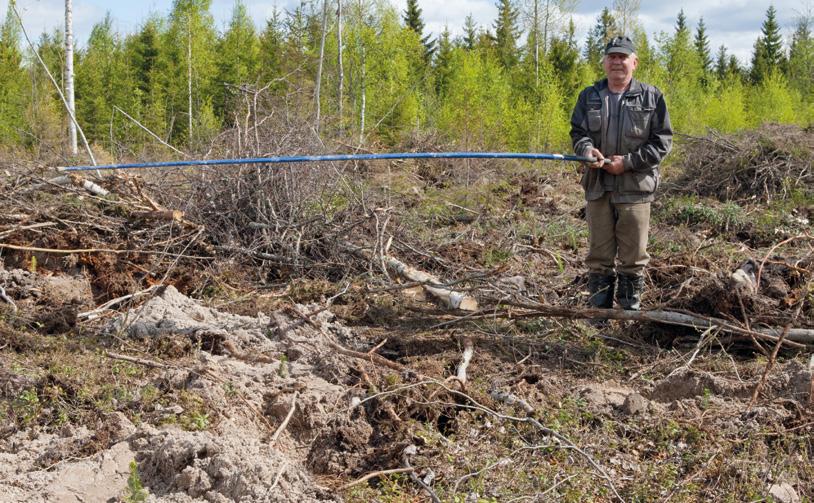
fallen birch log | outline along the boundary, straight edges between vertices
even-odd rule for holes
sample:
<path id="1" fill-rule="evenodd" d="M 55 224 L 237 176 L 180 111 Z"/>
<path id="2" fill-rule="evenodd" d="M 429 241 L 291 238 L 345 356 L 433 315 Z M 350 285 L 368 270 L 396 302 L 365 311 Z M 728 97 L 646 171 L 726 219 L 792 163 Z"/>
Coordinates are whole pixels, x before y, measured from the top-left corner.
<path id="1" fill-rule="evenodd" d="M 660 310 L 646 311 L 630 311 L 619 309 L 572 308 L 508 302 L 501 304 L 528 309 L 528 312 L 514 313 L 513 317 L 543 316 L 576 319 L 594 319 L 598 320 L 607 319 L 655 322 L 693 328 L 701 332 L 711 329 L 719 329 L 725 332 L 747 336 L 752 336 L 776 342 L 784 331 L 784 328 L 762 327 L 753 327 L 749 329 L 735 325 L 728 321 L 721 319 L 680 312 Z M 814 345 L 814 329 L 796 328 L 790 328 L 785 338 L 789 342 L 798 347 L 802 344 Z"/>
<path id="2" fill-rule="evenodd" d="M 105 189 L 91 181 L 82 178 L 76 175 L 63 175 L 47 180 L 47 184 L 57 185 L 62 186 L 74 185 L 82 188 L 94 195 L 101 197 L 107 196 L 110 193 Z M 34 187 L 34 189 L 38 189 L 42 187 L 46 184 L 41 184 Z"/>
<path id="3" fill-rule="evenodd" d="M 476 311 L 478 308 L 478 304 L 475 298 L 464 293 L 452 290 L 443 286 L 443 282 L 434 276 L 407 265 L 399 260 L 389 256 L 382 257 L 387 267 L 395 273 L 408 280 L 421 283 L 423 288 L 433 296 L 443 302 L 446 307 L 450 309 L 458 309 L 466 311 Z"/>
<path id="4" fill-rule="evenodd" d="M 454 309 L 466 311 L 478 311 L 478 303 L 476 299 L 468 294 L 450 289 L 437 277 L 412 267 L 389 255 L 383 255 L 382 260 L 386 267 L 398 276 L 421 285 L 425 290 L 449 309 Z M 371 260 L 370 255 L 364 250 L 349 243 L 341 243 L 344 247 L 365 260 Z"/>

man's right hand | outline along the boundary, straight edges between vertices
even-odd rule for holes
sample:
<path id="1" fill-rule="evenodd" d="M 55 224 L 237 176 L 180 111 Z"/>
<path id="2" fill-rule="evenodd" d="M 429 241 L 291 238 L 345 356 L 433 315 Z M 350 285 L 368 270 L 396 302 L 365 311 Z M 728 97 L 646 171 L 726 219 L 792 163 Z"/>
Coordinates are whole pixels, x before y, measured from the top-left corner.
<path id="1" fill-rule="evenodd" d="M 587 163 L 587 167 L 594 169 L 602 169 L 604 165 L 604 156 L 597 148 L 592 148 L 588 155 L 590 157 L 594 157 L 597 161 L 593 163 Z"/>

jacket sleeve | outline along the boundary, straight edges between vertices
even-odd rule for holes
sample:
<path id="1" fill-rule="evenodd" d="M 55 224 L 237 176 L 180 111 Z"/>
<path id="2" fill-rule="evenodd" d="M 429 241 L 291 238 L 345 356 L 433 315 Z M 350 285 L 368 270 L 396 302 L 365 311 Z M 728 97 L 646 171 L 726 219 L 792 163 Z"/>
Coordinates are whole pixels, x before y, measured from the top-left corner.
<path id="1" fill-rule="evenodd" d="M 626 169 L 641 172 L 650 172 L 659 165 L 671 150 L 673 133 L 665 100 L 663 95 L 659 92 L 655 110 L 650 120 L 650 133 L 647 141 L 639 147 L 636 151 L 626 154 L 624 162 Z"/>
<path id="2" fill-rule="evenodd" d="M 581 156 L 586 156 L 594 146 L 588 131 L 587 116 L 586 110 L 587 90 L 583 90 L 579 96 L 571 117 L 571 128 L 570 133 L 573 149 L 576 155 Z"/>

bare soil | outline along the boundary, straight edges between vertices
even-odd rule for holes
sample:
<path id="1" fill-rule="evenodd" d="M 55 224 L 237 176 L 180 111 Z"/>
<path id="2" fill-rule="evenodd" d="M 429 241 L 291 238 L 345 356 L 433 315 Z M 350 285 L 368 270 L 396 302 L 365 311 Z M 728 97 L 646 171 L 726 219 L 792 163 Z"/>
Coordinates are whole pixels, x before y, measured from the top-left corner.
<path id="1" fill-rule="evenodd" d="M 167 502 L 500 501 L 808 501 L 814 499 L 814 385 L 810 344 L 784 345 L 723 331 L 700 332 L 687 327 L 615 321 L 600 323 L 533 316 L 510 303 L 580 307 L 588 295 L 581 260 L 587 244 L 576 175 L 560 165 L 539 166 L 476 164 L 466 176 L 445 164 L 406 164 L 387 171 L 368 166 L 341 180 L 307 179 L 331 170 L 318 170 L 291 184 L 320 203 L 275 207 L 276 221 L 256 205 L 257 184 L 237 183 L 204 201 L 183 203 L 184 191 L 160 190 L 172 180 L 112 178 L 102 181 L 118 196 L 108 201 L 59 187 L 31 194 L 36 177 L 7 176 L 0 184 L 9 196 L 9 211 L 0 217 L 0 254 L 0 285 L 13 304 L 0 300 L 0 497 L 8 502 L 143 501 Z M 780 140 L 748 155 L 750 163 L 784 156 L 778 172 L 760 175 L 773 181 L 751 200 L 734 187 L 727 197 L 705 197 L 677 183 L 654 207 L 650 265 L 646 279 L 645 308 L 676 310 L 719 318 L 747 330 L 758 326 L 814 328 L 812 241 L 805 219 L 811 215 L 810 179 L 798 176 L 795 187 L 774 180 L 812 157 L 785 150 Z M 477 296 L 482 308 L 476 313 L 450 312 L 419 288 L 392 277 L 374 257 L 384 250 Z M 667 181 L 679 181 L 697 162 L 742 139 L 712 137 L 678 156 L 691 164 L 666 166 Z M 158 221 L 138 217 L 157 203 L 186 211 L 182 220 Z M 141 291 L 147 292 L 87 315 L 105 302 Z M 461 381 L 459 369 L 466 347 L 475 349 Z M 789 131 L 767 127 L 761 145 Z M 348 243 L 369 250 L 372 261 L 348 251 Z M 353 187 L 352 193 L 324 193 L 328 185 Z M 204 181 L 188 173 L 188 187 L 198 189 Z M 264 204 L 279 204 L 276 184 Z M 792 136 L 810 141 L 811 132 L 795 130 Z M 119 250 L 56 253 L 78 249 Z"/>

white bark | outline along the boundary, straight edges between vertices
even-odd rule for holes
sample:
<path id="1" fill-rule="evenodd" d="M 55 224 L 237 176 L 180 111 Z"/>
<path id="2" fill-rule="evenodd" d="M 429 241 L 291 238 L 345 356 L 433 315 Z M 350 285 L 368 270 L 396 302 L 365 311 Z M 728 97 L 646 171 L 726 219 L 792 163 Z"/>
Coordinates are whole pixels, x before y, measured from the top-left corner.
<path id="1" fill-rule="evenodd" d="M 360 146 L 363 144 L 365 132 L 366 95 L 366 61 L 364 44 L 362 45 L 361 52 L 361 99 L 360 122 L 360 127 L 359 142 Z"/>
<path id="2" fill-rule="evenodd" d="M 325 49 L 325 43 L 327 32 L 328 8 L 328 0 L 324 0 L 323 7 L 322 30 L 319 59 L 315 87 L 315 104 L 316 108 L 315 127 L 316 132 L 319 133 L 320 129 L 321 104 L 320 97 L 321 83 Z"/>
<path id="3" fill-rule="evenodd" d="M 70 115 L 75 116 L 74 68 L 74 52 L 72 18 L 72 0 L 65 0 L 65 85 L 67 104 L 70 111 Z M 69 132 L 69 146 L 72 155 L 78 155 L 77 134 L 76 125 L 73 120 L 68 120 Z"/>
<path id="4" fill-rule="evenodd" d="M 188 17 L 188 49 L 187 53 L 188 73 L 188 138 L 189 146 L 192 147 L 193 118 L 192 97 L 192 52 L 191 19 Z"/>
<path id="5" fill-rule="evenodd" d="M 91 162 L 95 166 L 97 163 L 82 129 L 79 125 L 73 112 L 69 106 L 61 87 L 55 79 L 34 45 L 31 41 L 28 35 L 18 11 L 13 2 L 9 4 L 20 25 L 22 32 L 27 44 L 46 73 L 49 79 L 55 88 L 72 122 L 76 127 L 78 132 L 82 139 Z M 97 171 L 98 176 L 102 175 Z"/>
<path id="6" fill-rule="evenodd" d="M 342 18 L 342 0 L 337 0 L 337 25 L 338 65 L 338 111 L 340 130 L 342 130 L 343 110 L 344 71 L 343 66 Z"/>

